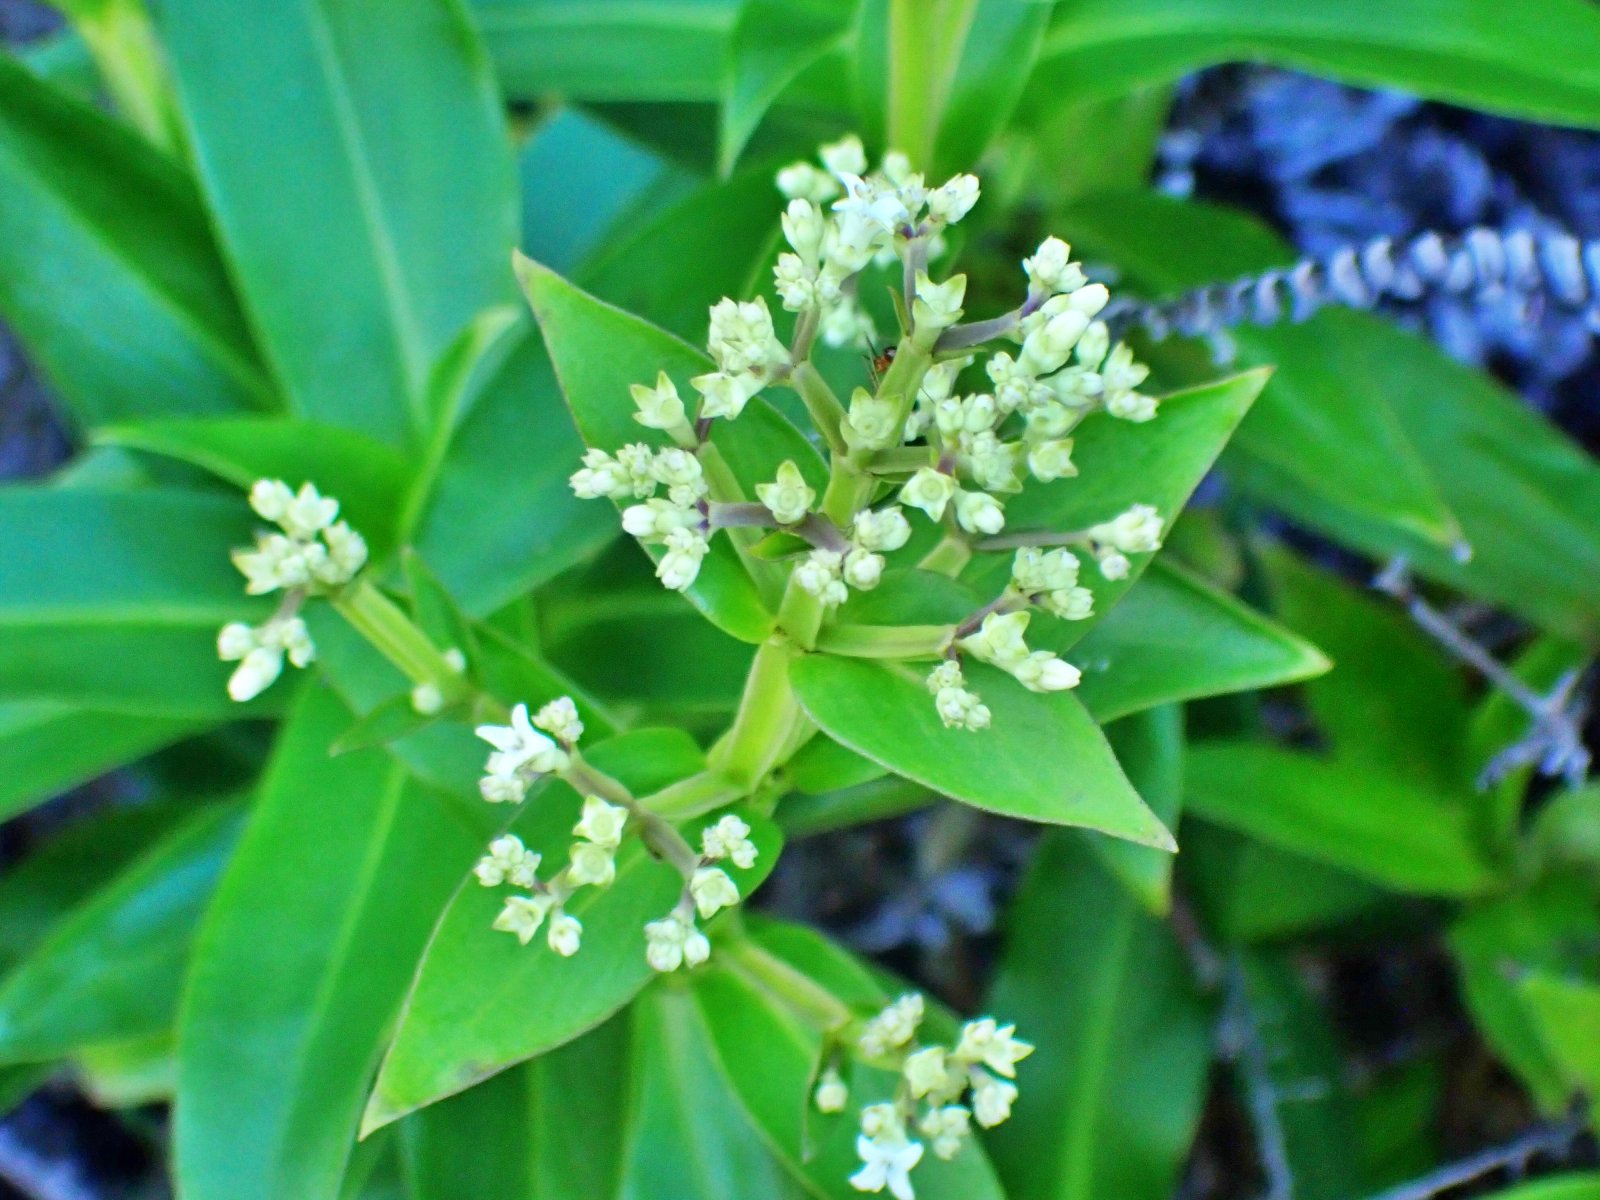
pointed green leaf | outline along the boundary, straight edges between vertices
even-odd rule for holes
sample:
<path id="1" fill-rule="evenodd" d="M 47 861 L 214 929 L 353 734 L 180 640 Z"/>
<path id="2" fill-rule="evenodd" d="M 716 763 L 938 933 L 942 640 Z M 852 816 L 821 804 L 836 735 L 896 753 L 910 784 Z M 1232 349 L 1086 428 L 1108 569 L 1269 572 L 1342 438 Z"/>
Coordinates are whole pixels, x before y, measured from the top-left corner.
<path id="1" fill-rule="evenodd" d="M 1168 829 L 1177 829 L 1182 804 L 1184 739 L 1183 708 L 1174 703 L 1148 709 L 1116 721 L 1106 729 L 1108 741 L 1139 795 Z M 1090 843 L 1106 868 L 1152 913 L 1164 916 L 1170 909 L 1174 856 L 1117 839 L 1093 839 Z"/>
<path id="2" fill-rule="evenodd" d="M 181 1015 L 175 1161 L 178 1185 L 190 1200 L 335 1200 L 352 1145 L 367 1083 L 423 945 L 451 891 L 482 847 L 444 800 L 408 782 L 404 770 L 376 750 L 331 757 L 328 746 L 350 721 L 350 714 L 325 688 L 306 687 L 282 733 L 247 827 L 201 929 Z"/>
<path id="3" fill-rule="evenodd" d="M 489 65 L 463 12 L 452 0 L 398 0 L 378 7 L 313 0 L 242 9 L 201 0 L 174 0 L 161 6 L 162 33 L 187 120 L 196 168 L 252 323 L 296 413 L 402 444 L 431 425 L 427 389 L 431 369 L 461 329 L 483 309 L 515 299 L 505 259 L 516 238 L 515 180 L 500 103 Z"/>
<path id="4" fill-rule="evenodd" d="M 0 56 L 0 310 L 75 417 L 89 424 L 155 414 L 226 413 L 277 406 L 226 276 L 195 189 L 179 168 L 114 119 L 53 90 L 9 56 Z"/>
<path id="5" fill-rule="evenodd" d="M 977 732 L 944 727 L 924 682 L 926 671 L 895 664 L 814 654 L 799 659 L 792 668 L 792 682 L 806 712 L 831 738 L 895 772 L 955 799 L 989 811 L 1045 823 L 1078 825 L 1166 850 L 1176 849 L 1171 835 L 1131 787 L 1097 726 L 1071 692 L 1031 693 L 1000 671 L 980 664 L 968 670 L 969 681 L 993 713 L 992 728 Z"/>
<path id="6" fill-rule="evenodd" d="M 1051 830 L 1040 843 L 1008 920 L 1011 931 L 986 1008 L 1038 1048 L 1019 1068 L 1019 1097 L 1011 1119 L 988 1135 L 995 1161 L 1012 1200 L 1081 1200 L 1114 1196 L 1122 1200 L 1166 1200 L 1176 1187 L 1204 1106 L 1212 1037 L 1210 1016 L 1194 985 L 1192 971 L 1168 926 L 1140 910 L 1134 898 L 1106 872 L 1081 834 Z"/>
<path id="7" fill-rule="evenodd" d="M 854 0 L 751 0 L 741 8 L 732 33 L 726 81 L 722 104 L 718 159 L 720 172 L 725 175 L 732 169 L 756 128 L 781 93 L 805 68 L 845 43 L 855 11 Z"/>
<path id="8" fill-rule="evenodd" d="M 938 132 L 935 159 L 941 180 L 946 172 L 973 170 L 995 137 L 1005 129 L 1031 76 L 1050 18 L 1051 4 L 1033 0 L 970 0 L 960 57 L 953 67 L 948 97 Z"/>

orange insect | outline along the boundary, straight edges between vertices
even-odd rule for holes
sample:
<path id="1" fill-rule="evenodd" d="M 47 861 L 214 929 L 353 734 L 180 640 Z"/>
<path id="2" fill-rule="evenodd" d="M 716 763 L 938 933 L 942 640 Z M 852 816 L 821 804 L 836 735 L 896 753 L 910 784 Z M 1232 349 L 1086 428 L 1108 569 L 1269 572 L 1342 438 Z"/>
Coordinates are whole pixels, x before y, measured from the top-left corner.
<path id="1" fill-rule="evenodd" d="M 875 352 L 869 360 L 869 372 L 875 389 L 880 383 L 883 375 L 889 368 L 895 360 L 896 346 L 891 345 L 880 352 Z"/>

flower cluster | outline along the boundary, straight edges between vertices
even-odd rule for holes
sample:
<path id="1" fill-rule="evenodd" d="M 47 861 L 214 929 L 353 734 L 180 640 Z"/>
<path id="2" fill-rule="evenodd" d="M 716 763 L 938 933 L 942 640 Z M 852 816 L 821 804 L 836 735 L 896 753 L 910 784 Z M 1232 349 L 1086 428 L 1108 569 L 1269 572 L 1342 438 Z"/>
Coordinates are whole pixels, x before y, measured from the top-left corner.
<path id="1" fill-rule="evenodd" d="M 958 1155 L 974 1120 L 987 1129 L 1008 1120 L 1016 1096 L 1015 1065 L 1033 1051 L 1033 1046 L 1016 1038 L 1014 1025 L 1000 1026 L 990 1017 L 965 1023 L 954 1046 L 924 1045 L 916 1040 L 925 1009 L 923 998 L 915 993 L 903 995 L 866 1023 L 856 1041 L 859 1052 L 870 1064 L 892 1067 L 900 1076 L 893 1098 L 862 1107 L 856 1152 L 864 1164 L 849 1180 L 858 1191 L 878 1193 L 887 1188 L 897 1200 L 915 1200 L 910 1174 L 930 1147 L 935 1156 L 946 1161 Z M 829 1065 L 820 1078 L 812 1100 L 820 1111 L 832 1113 L 845 1109 L 849 1092 L 835 1065 Z M 927 1141 L 913 1139 L 912 1129 Z"/>
<path id="2" fill-rule="evenodd" d="M 216 647 L 222 661 L 239 663 L 227 683 L 231 699 L 242 702 L 254 698 L 272 684 L 282 672 L 285 656 L 295 667 L 305 667 L 315 659 L 315 646 L 298 611 L 306 596 L 331 594 L 349 583 L 367 562 L 368 550 L 363 538 L 342 521 L 337 521 L 339 501 L 322 495 L 308 482 L 297 493 L 282 481 L 262 479 L 252 487 L 248 500 L 258 516 L 279 526 L 277 530 L 258 532 L 254 546 L 233 551 L 232 562 L 245 577 L 247 595 L 263 595 L 282 590 L 285 594 L 277 612 L 260 626 L 231 621 L 220 630 Z"/>
<path id="3" fill-rule="evenodd" d="M 492 803 L 516 803 L 524 799 L 530 784 L 543 775 L 557 773 L 569 766 L 571 749 L 583 733 L 583 725 L 570 698 L 563 697 L 546 704 L 531 720 L 526 705 L 520 703 L 513 709 L 509 725 L 482 725 L 476 728 L 477 735 L 492 746 L 479 787 L 482 798 Z"/>
<path id="4" fill-rule="evenodd" d="M 694 865 L 679 903 L 664 917 L 645 926 L 647 962 L 658 972 L 671 972 L 684 966 L 695 967 L 709 958 L 710 942 L 695 924 L 695 915 L 707 920 L 722 909 L 740 902 L 738 887 L 724 869 L 714 865 L 727 859 L 743 870 L 754 865 L 758 850 L 749 838 L 750 826 L 737 816 L 728 813 L 702 832 L 700 857 Z"/>

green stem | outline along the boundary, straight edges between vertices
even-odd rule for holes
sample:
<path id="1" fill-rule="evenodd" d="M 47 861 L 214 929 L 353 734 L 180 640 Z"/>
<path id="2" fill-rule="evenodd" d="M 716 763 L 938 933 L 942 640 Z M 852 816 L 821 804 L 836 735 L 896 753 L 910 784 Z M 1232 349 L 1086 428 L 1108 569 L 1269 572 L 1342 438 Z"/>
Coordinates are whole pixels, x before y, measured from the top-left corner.
<path id="1" fill-rule="evenodd" d="M 752 528 L 734 528 L 727 533 L 745 568 L 767 604 L 775 603 L 782 593 L 783 565 L 764 560 L 752 553 L 752 547 L 765 536 L 763 530 Z M 712 500 L 725 503 L 741 503 L 747 500 L 735 475 L 718 448 L 709 440 L 701 444 L 698 454 Z"/>
<path id="2" fill-rule="evenodd" d="M 684 820 L 732 803 L 744 797 L 748 790 L 721 773 L 709 770 L 695 774 L 641 799 L 638 803 L 640 808 L 657 814 L 668 820 Z"/>
<path id="3" fill-rule="evenodd" d="M 778 628 L 802 648 L 808 650 L 814 648 L 824 615 L 820 598 L 806 591 L 797 584 L 791 575 L 782 599 L 776 621 Z"/>
<path id="4" fill-rule="evenodd" d="M 798 651 L 788 640 L 775 638 L 763 644 L 755 653 L 738 710 L 729 729 L 710 751 L 709 760 L 711 770 L 749 793 L 776 765 L 801 712 L 788 678 L 790 662 Z"/>
<path id="5" fill-rule="evenodd" d="M 355 629 L 415 685 L 430 684 L 438 688 L 447 705 L 469 698 L 472 691 L 469 683 L 454 670 L 424 632 L 395 604 L 362 575 L 332 598 L 333 606 Z"/>
<path id="6" fill-rule="evenodd" d="M 843 656 L 879 659 L 934 658 L 943 656 L 956 632 L 956 625 L 909 625 L 893 626 L 835 625 L 822 630 L 817 641 L 818 650 Z"/>
<path id="7" fill-rule="evenodd" d="M 857 1017 L 846 1003 L 806 975 L 747 937 L 729 941 L 724 950 L 723 961 L 739 974 L 814 1027 L 824 1031 L 839 1030 L 852 1024 Z"/>
<path id="8" fill-rule="evenodd" d="M 920 569 L 942 574 L 955 578 L 971 559 L 973 551 L 970 539 L 954 531 L 948 531 L 945 536 L 923 559 L 918 565 Z"/>
<path id="9" fill-rule="evenodd" d="M 791 374 L 791 383 L 803 401 L 814 423 L 835 456 L 847 454 L 849 450 L 841 431 L 845 413 L 844 407 L 824 378 L 810 362 L 806 361 L 796 366 Z"/>

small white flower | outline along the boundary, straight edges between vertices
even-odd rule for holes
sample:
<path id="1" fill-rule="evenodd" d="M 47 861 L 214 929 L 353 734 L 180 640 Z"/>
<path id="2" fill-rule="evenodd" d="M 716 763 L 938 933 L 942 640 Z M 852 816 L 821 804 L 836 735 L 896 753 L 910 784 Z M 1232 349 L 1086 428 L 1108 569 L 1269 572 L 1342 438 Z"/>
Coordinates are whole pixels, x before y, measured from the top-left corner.
<path id="1" fill-rule="evenodd" d="M 668 533 L 664 540 L 667 551 L 657 565 L 656 574 L 664 586 L 675 591 L 685 591 L 697 577 L 701 563 L 709 550 L 709 543 L 697 529 L 677 528 Z"/>
<path id="2" fill-rule="evenodd" d="M 891 1050 L 911 1042 L 925 1014 L 925 1002 L 919 993 L 908 993 L 903 995 L 866 1023 L 858 1040 L 862 1053 L 870 1058 L 882 1057 Z"/>
<path id="3" fill-rule="evenodd" d="M 959 662 L 947 659 L 935 666 L 925 682 L 930 692 L 936 693 L 949 688 L 960 688 L 965 686 L 965 681 Z"/>
<path id="4" fill-rule="evenodd" d="M 775 482 L 755 485 L 758 500 L 769 509 L 779 525 L 793 525 L 803 521 L 816 499 L 816 492 L 807 484 L 803 475 L 792 460 L 785 460 L 778 468 Z"/>
<path id="5" fill-rule="evenodd" d="M 853 218 L 865 222 L 882 234 L 892 236 L 903 231 L 911 221 L 911 211 L 904 192 L 886 181 L 881 183 L 855 174 L 840 172 L 839 177 L 845 189 L 845 195 L 832 203 L 832 210 L 843 217 Z"/>
<path id="6" fill-rule="evenodd" d="M 991 1128 L 1005 1122 L 1009 1117 L 1018 1092 L 1014 1085 L 996 1079 L 984 1071 L 974 1069 L 972 1073 L 973 1085 L 973 1113 L 980 1125 L 986 1128 Z"/>
<path id="7" fill-rule="evenodd" d="M 1031 331 L 1025 339 L 1018 361 L 1021 368 L 1035 376 L 1047 375 L 1065 366 L 1078 340 L 1089 326 L 1089 318 L 1081 312 L 1069 308 L 1054 315 L 1045 323 Z"/>
<path id="8" fill-rule="evenodd" d="M 981 659 L 1008 669 L 1025 659 L 1029 652 L 1023 637 L 1031 616 L 1026 610 L 1008 613 L 991 612 L 985 616 L 978 631 L 960 641 L 961 647 Z"/>
<path id="9" fill-rule="evenodd" d="M 689 887 L 698 912 L 702 919 L 708 919 L 723 908 L 735 905 L 739 902 L 740 895 L 737 887 L 725 871 L 714 867 L 699 867 L 693 873 Z"/>
<path id="10" fill-rule="evenodd" d="M 1031 408 L 1025 415 L 1027 439 L 1034 442 L 1057 440 L 1074 428 L 1082 414 L 1053 398 Z M 1059 374 L 1050 378 L 1052 383 L 1061 378 Z"/>
<path id="11" fill-rule="evenodd" d="M 411 689 L 410 702 L 413 710 L 420 715 L 431 716 L 438 714 L 444 706 L 443 693 L 437 684 L 430 681 L 418 684 Z"/>
<path id="12" fill-rule="evenodd" d="M 816 549 L 795 566 L 792 578 L 797 586 L 808 593 L 821 599 L 825 606 L 831 607 L 843 602 L 847 597 L 847 590 L 842 578 L 843 555 L 838 552 L 824 549 Z"/>
<path id="13" fill-rule="evenodd" d="M 590 796 L 585 799 L 580 820 L 572 831 L 575 835 L 606 849 L 613 850 L 620 845 L 629 813 L 625 806 L 611 804 L 596 796 Z"/>
<path id="14" fill-rule="evenodd" d="M 1015 1077 L 1015 1064 L 1032 1054 L 1035 1049 L 1033 1045 L 1015 1037 L 1015 1024 L 999 1026 L 995 1019 L 987 1017 L 965 1023 L 954 1055 L 965 1063 L 981 1063 L 990 1070 L 1009 1079 Z"/>
<path id="15" fill-rule="evenodd" d="M 865 549 L 877 552 L 892 552 L 904 546 L 911 536 L 911 526 L 898 506 L 890 506 L 876 510 L 863 510 L 856 515 L 852 528 L 855 542 Z"/>
<path id="16" fill-rule="evenodd" d="M 985 492 L 958 490 L 955 497 L 955 512 L 958 525 L 968 532 L 992 535 L 999 533 L 1004 528 L 1005 520 L 1003 507 L 993 496 Z"/>
<path id="17" fill-rule="evenodd" d="M 1111 546 L 1125 554 L 1152 552 L 1160 548 L 1163 522 L 1157 508 L 1147 504 L 1135 504 L 1111 521 L 1092 526 L 1087 532 L 1092 539 Z"/>
<path id="18" fill-rule="evenodd" d="M 653 495 L 658 487 L 654 474 L 655 456 L 653 449 L 647 444 L 641 442 L 624 445 L 616 452 L 616 463 L 625 476 L 635 498 L 641 499 Z"/>
<path id="19" fill-rule="evenodd" d="M 1158 412 L 1158 403 L 1155 398 L 1136 392 L 1125 392 L 1106 398 L 1106 407 L 1109 414 L 1114 417 L 1136 423 L 1143 423 L 1154 419 Z"/>
<path id="20" fill-rule="evenodd" d="M 781 194 L 791 199 L 803 199 L 818 203 L 832 199 L 840 194 L 840 186 L 833 176 L 809 163 L 799 162 L 785 167 L 777 173 L 776 182 Z"/>
<path id="21" fill-rule="evenodd" d="M 574 703 L 570 697 L 560 697 L 545 704 L 533 717 L 532 723 L 568 746 L 576 744 L 582 736 L 584 727 Z"/>
<path id="22" fill-rule="evenodd" d="M 918 470 L 901 489 L 899 497 L 902 503 L 923 510 L 933 521 L 941 520 L 946 507 L 957 491 L 956 481 L 950 476 L 930 467 L 923 467 Z"/>
<path id="23" fill-rule="evenodd" d="M 827 227 L 827 220 L 818 205 L 804 198 L 791 199 L 780 219 L 785 239 L 804 263 L 814 266 L 820 259 Z"/>
<path id="24" fill-rule="evenodd" d="M 327 561 L 314 569 L 318 582 L 331 587 L 336 587 L 349 582 L 367 561 L 369 551 L 364 538 L 341 520 L 331 525 L 323 531 L 322 536 L 327 549 Z"/>
<path id="25" fill-rule="evenodd" d="M 1078 669 L 1051 652 L 1045 651 L 1035 651 L 1009 669 L 1011 674 L 1029 690 L 1037 692 L 1051 692 L 1076 688 L 1082 676 Z"/>
<path id="26" fill-rule="evenodd" d="M 752 868 L 758 855 L 757 848 L 749 837 L 751 830 L 747 823 L 734 814 L 727 814 L 702 831 L 701 842 L 704 858 L 715 861 L 730 858 L 740 870 Z"/>
<path id="27" fill-rule="evenodd" d="M 253 485 L 249 494 L 249 503 L 256 513 L 266 520 L 276 523 L 282 519 L 295 498 L 294 492 L 287 484 L 280 480 L 260 479 Z"/>
<path id="28" fill-rule="evenodd" d="M 1079 472 L 1071 459 L 1073 443 L 1071 438 L 1050 440 L 1036 443 L 1029 448 L 1027 458 L 1029 471 L 1039 482 L 1048 482 L 1061 478 L 1075 476 Z"/>
<path id="29" fill-rule="evenodd" d="M 842 1111 L 847 1106 L 849 1094 L 847 1086 L 836 1068 L 830 1065 L 822 1072 L 815 1089 L 813 1098 L 816 1108 L 823 1113 L 836 1113 Z"/>
<path id="30" fill-rule="evenodd" d="M 575 495 L 582 499 L 607 498 L 619 500 L 634 494 L 634 483 L 627 470 L 614 458 L 602 450 L 590 449 L 583 456 L 584 466 L 570 477 L 569 484 Z"/>
<path id="31" fill-rule="evenodd" d="M 1048 386 L 1040 383 L 1026 367 L 1006 353 L 997 351 L 985 364 L 985 372 L 990 378 L 997 406 L 1005 413 L 1032 409 L 1041 398 L 1050 394 Z"/>
<path id="32" fill-rule="evenodd" d="M 655 456 L 652 466 L 652 475 L 660 483 L 672 489 L 686 489 L 686 494 L 698 497 L 707 490 L 702 466 L 698 458 L 691 452 L 681 447 L 670 447 L 661 451 Z"/>
<path id="33" fill-rule="evenodd" d="M 260 645 L 255 629 L 248 625 L 240 622 L 232 622 L 223 626 L 218 635 L 217 644 L 219 658 L 223 661 L 238 661 Z"/>
<path id="34" fill-rule="evenodd" d="M 711 307 L 708 349 L 719 370 L 727 374 L 755 373 L 759 375 L 787 361 L 787 353 L 776 336 L 771 316 L 764 299 L 758 296 L 754 301 L 740 302 L 726 297 Z"/>
<path id="35" fill-rule="evenodd" d="M 1106 358 L 1110 347 L 1110 335 L 1108 325 L 1103 321 L 1093 321 L 1080 340 L 1075 351 L 1075 361 L 1090 371 L 1097 371 Z"/>
<path id="36" fill-rule="evenodd" d="M 1054 591 L 1045 595 L 1040 602 L 1045 609 L 1060 618 L 1073 621 L 1086 619 L 1093 614 L 1093 593 L 1087 588 L 1075 586 L 1071 588 Z"/>
<path id="37" fill-rule="evenodd" d="M 488 803 L 519 803 L 526 795 L 528 783 L 515 774 L 505 773 L 501 774 L 487 774 L 479 780 L 479 788 L 482 798 Z"/>
<path id="38" fill-rule="evenodd" d="M 980 194 L 980 183 L 976 176 L 969 174 L 960 174 L 953 177 L 940 187 L 929 192 L 927 202 L 929 216 L 938 223 L 951 224 L 959 222 L 975 206 Z"/>
<path id="39" fill-rule="evenodd" d="M 945 726 L 949 728 L 960 728 L 972 731 L 980 731 L 991 726 L 992 714 L 986 705 L 982 704 L 979 696 L 975 693 L 960 687 L 946 687 L 938 690 L 935 695 L 935 708 Z"/>
<path id="40" fill-rule="evenodd" d="M 967 277 L 959 273 L 940 284 L 934 284 L 925 271 L 917 274 L 912 310 L 914 327 L 919 331 L 940 332 L 956 324 L 962 316 Z"/>
<path id="41" fill-rule="evenodd" d="M 566 873 L 568 880 L 575 885 L 589 885 L 603 888 L 609 886 L 616 878 L 615 848 L 586 841 L 575 841 L 569 848 L 570 861 Z"/>
<path id="42" fill-rule="evenodd" d="M 675 912 L 659 920 L 647 923 L 644 928 L 647 941 L 646 960 L 654 970 L 665 973 L 674 971 L 685 965 L 692 967 L 697 966 L 709 957 L 709 942 L 690 920 Z"/>
<path id="43" fill-rule="evenodd" d="M 476 735 L 494 747 L 495 752 L 489 756 L 486 772 L 490 775 L 511 775 L 527 770 L 537 773 L 548 773 L 565 769 L 569 761 L 568 755 L 551 739 L 532 727 L 526 704 L 519 704 L 512 710 L 510 726 L 481 725 L 476 728 Z"/>
<path id="44" fill-rule="evenodd" d="M 703 396 L 699 414 L 703 418 L 737 419 L 752 397 L 761 390 L 763 379 L 752 373 L 737 373 L 719 372 L 693 377 L 690 384 Z"/>
<path id="45" fill-rule="evenodd" d="M 864 173 L 867 167 L 867 161 L 863 144 L 858 136 L 851 134 L 834 143 L 824 145 L 820 148 L 819 157 L 828 171 L 835 175 L 859 175 Z"/>
<path id="46" fill-rule="evenodd" d="M 312 538 L 331 524 L 338 514 L 339 504 L 336 499 L 323 497 L 312 483 L 307 482 L 287 505 L 278 520 L 287 533 L 294 537 L 304 540 Z"/>
<path id="47" fill-rule="evenodd" d="M 645 427 L 665 431 L 680 429 L 687 424 L 687 414 L 678 391 L 666 372 L 661 371 L 654 388 L 639 383 L 632 385 L 630 390 L 637 409 L 633 419 Z"/>
<path id="48" fill-rule="evenodd" d="M 896 423 L 897 407 L 893 401 L 875 398 L 863 388 L 857 388 L 852 396 L 844 425 L 844 433 L 851 446 L 869 450 L 885 449 L 895 444 L 901 431 Z"/>
<path id="49" fill-rule="evenodd" d="M 842 567 L 842 577 L 847 585 L 858 590 L 870 590 L 876 588 L 881 580 L 886 561 L 882 556 L 860 548 L 853 548 L 845 556 Z"/>
<path id="50" fill-rule="evenodd" d="M 563 957 L 571 957 L 577 953 L 581 947 L 582 924 L 579 920 L 558 910 L 551 918 L 547 936 L 547 943 L 550 949 Z"/>
<path id="51" fill-rule="evenodd" d="M 664 538 L 675 530 L 694 529 L 700 523 L 700 515 L 697 511 L 679 506 L 668 500 L 653 498 L 638 504 L 632 505 L 623 510 L 621 523 L 625 532 L 644 541 Z"/>
<path id="52" fill-rule="evenodd" d="M 915 1193 L 908 1174 L 921 1160 L 925 1149 L 921 1143 L 906 1140 L 903 1134 L 898 1138 L 873 1138 L 863 1134 L 857 1138 L 857 1152 L 864 1165 L 848 1179 L 853 1188 L 863 1192 L 880 1192 L 886 1187 L 897 1200 L 915 1200 Z"/>
<path id="53" fill-rule="evenodd" d="M 1108 397 L 1133 391 L 1149 377 L 1149 367 L 1134 360 L 1132 348 L 1124 343 L 1119 343 L 1105 357 L 1099 372 L 1102 378 L 1105 392 Z"/>
<path id="54" fill-rule="evenodd" d="M 514 895 L 506 898 L 502 909 L 493 922 L 492 929 L 513 933 L 522 945 L 528 945 L 543 922 L 553 904 L 553 900 L 549 896 L 536 894 L 531 896 Z"/>
<path id="55" fill-rule="evenodd" d="M 1064 548 L 1045 550 L 1039 547 L 1027 546 L 1019 549 L 1014 557 L 1012 579 L 1018 591 L 1030 595 L 1072 588 L 1077 584 L 1081 565 L 1076 556 Z"/>
<path id="56" fill-rule="evenodd" d="M 1130 560 L 1124 555 L 1118 552 L 1109 552 L 1098 555 L 1097 564 L 1103 577 L 1108 580 L 1119 581 L 1127 578 L 1131 570 Z"/>
<path id="57" fill-rule="evenodd" d="M 507 881 L 518 887 L 531 888 L 536 882 L 536 872 L 541 860 L 541 855 L 527 849 L 518 836 L 506 834 L 496 839 L 489 846 L 489 853 L 480 859 L 474 868 L 474 875 L 484 887 L 496 886 Z"/>
<path id="58" fill-rule="evenodd" d="M 969 1135 L 971 1111 L 957 1104 L 930 1110 L 922 1119 L 917 1128 L 930 1140 L 935 1156 L 946 1161 L 954 1158 Z"/>
<path id="59" fill-rule="evenodd" d="M 801 312 L 818 306 L 821 301 L 817 269 L 807 265 L 797 254 L 785 253 L 779 255 L 774 267 L 774 286 L 786 311 Z"/>
<path id="60" fill-rule="evenodd" d="M 237 667 L 230 676 L 227 686 L 230 699 L 242 703 L 254 698 L 269 687 L 282 673 L 283 655 L 280 649 L 259 646 L 245 654 Z"/>
<path id="61" fill-rule="evenodd" d="M 1070 292 L 1082 287 L 1086 280 L 1081 268 L 1071 261 L 1070 246 L 1060 239 L 1052 236 L 1041 243 L 1034 255 L 1024 260 L 1023 267 L 1030 281 L 1030 292 L 1039 295 Z"/>
<path id="62" fill-rule="evenodd" d="M 947 1053 L 944 1048 L 935 1046 L 922 1049 L 909 1055 L 903 1065 L 902 1073 L 913 1097 L 919 1099 L 932 1094 L 942 1095 L 949 1091 L 954 1081 L 947 1065 Z"/>

